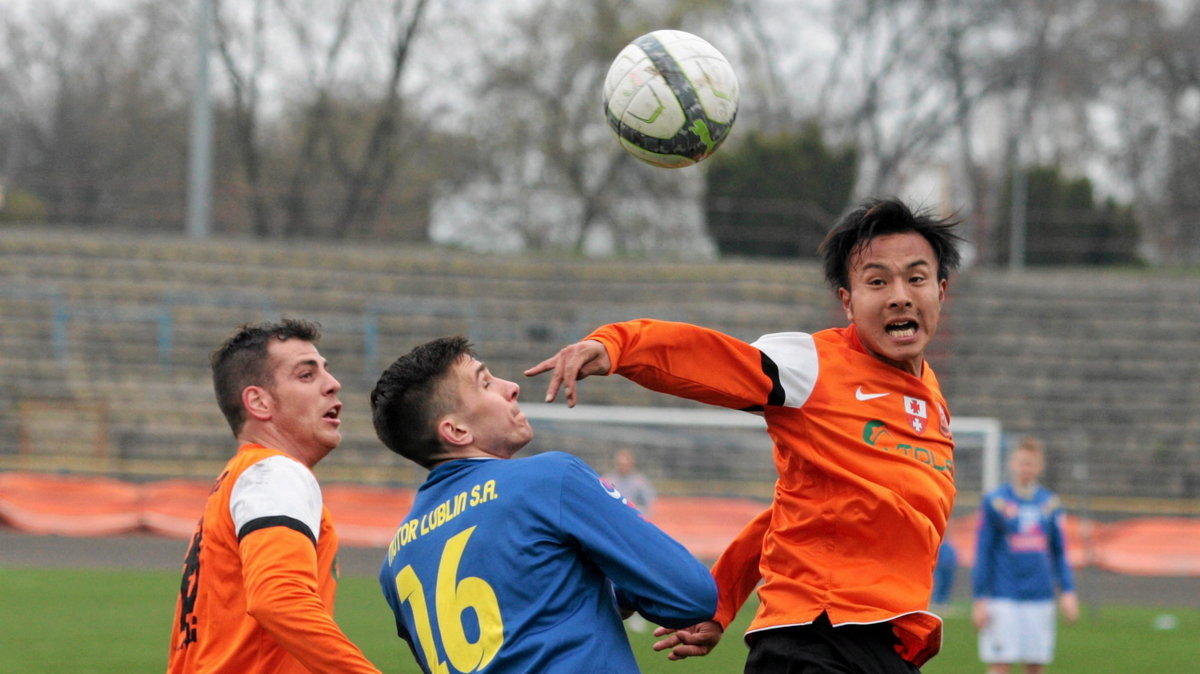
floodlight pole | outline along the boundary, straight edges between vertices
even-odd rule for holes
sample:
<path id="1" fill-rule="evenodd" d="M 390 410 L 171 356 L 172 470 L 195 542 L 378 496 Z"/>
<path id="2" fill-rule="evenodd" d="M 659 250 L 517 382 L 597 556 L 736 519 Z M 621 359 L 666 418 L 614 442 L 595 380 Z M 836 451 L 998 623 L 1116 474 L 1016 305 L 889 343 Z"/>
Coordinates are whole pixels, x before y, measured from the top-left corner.
<path id="1" fill-rule="evenodd" d="M 1010 226 L 1009 271 L 1019 271 L 1024 268 L 1027 254 L 1026 249 L 1028 194 L 1028 172 L 1022 162 L 1019 141 L 1015 141 L 1014 146 L 1011 182 Z"/>
<path id="2" fill-rule="evenodd" d="M 186 225 L 188 237 L 195 239 L 208 239 L 210 230 L 212 183 L 212 114 L 209 87 L 209 37 L 212 13 L 211 0 L 195 0 L 197 6 L 195 20 L 196 72 L 195 90 L 192 97 Z"/>

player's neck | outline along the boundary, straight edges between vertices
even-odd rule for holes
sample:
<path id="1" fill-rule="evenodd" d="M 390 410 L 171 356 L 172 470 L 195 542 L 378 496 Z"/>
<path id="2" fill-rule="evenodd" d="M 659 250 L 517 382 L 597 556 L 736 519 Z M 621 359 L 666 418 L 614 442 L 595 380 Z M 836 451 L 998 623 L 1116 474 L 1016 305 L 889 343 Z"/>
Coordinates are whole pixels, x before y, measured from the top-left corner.
<path id="1" fill-rule="evenodd" d="M 1030 499 L 1035 493 L 1038 485 L 1036 481 L 1025 483 L 1013 483 L 1012 486 L 1015 493 L 1023 499 Z"/>

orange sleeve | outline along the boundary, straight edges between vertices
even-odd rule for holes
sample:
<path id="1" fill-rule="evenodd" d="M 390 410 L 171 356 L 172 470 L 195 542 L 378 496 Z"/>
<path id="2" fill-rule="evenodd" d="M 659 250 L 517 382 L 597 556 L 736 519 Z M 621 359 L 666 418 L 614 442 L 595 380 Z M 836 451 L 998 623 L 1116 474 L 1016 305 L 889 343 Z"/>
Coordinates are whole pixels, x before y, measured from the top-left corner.
<path id="1" fill-rule="evenodd" d="M 767 404 L 774 383 L 763 371 L 763 353 L 749 343 L 710 329 L 688 324 L 646 319 L 603 325 L 587 337 L 604 345 L 612 363 L 612 373 L 619 374 L 649 389 L 719 406 L 736 409 L 759 408 Z"/>
<path id="2" fill-rule="evenodd" d="M 316 548 L 310 538 L 287 527 L 276 526 L 256 531 L 244 536 L 239 545 L 246 591 L 246 610 L 283 648 L 305 666 L 314 672 L 375 673 L 379 672 L 337 626 L 332 617 L 332 607 L 327 607 L 318 593 Z"/>
<path id="3" fill-rule="evenodd" d="M 764 537 L 770 524 L 772 509 L 768 508 L 751 520 L 721 554 L 711 571 L 718 588 L 718 604 L 713 620 L 726 630 L 761 579 L 759 565 Z"/>

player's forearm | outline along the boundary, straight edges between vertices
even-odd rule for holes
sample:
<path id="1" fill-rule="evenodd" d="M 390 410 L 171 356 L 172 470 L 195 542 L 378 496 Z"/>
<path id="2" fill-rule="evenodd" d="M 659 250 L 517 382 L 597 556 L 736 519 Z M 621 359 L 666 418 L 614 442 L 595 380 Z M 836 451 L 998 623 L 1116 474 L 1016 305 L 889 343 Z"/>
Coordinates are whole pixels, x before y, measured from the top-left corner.
<path id="1" fill-rule="evenodd" d="M 678 569 L 667 579 L 658 579 L 659 586 L 649 593 L 644 590 L 639 594 L 618 588 L 619 601 L 624 608 L 637 611 L 656 624 L 672 628 L 687 627 L 709 619 L 715 610 L 717 591 L 715 583 L 704 567 L 693 560 L 683 569 Z"/>
<path id="2" fill-rule="evenodd" d="M 710 404 L 739 409 L 762 405 L 771 389 L 771 380 L 762 372 L 762 354 L 750 344 L 713 330 L 693 325 L 646 319 L 604 325 L 587 337 L 604 345 L 612 364 L 612 373 L 619 374 L 647 388 Z"/>
<path id="3" fill-rule="evenodd" d="M 682 546 L 668 537 L 654 526 L 643 522 L 642 530 L 631 532 L 634 543 L 628 546 L 616 544 L 624 549 L 612 554 L 600 554 L 597 559 L 616 585 L 620 603 L 626 608 L 634 609 L 656 624 L 673 628 L 687 627 L 711 618 L 717 607 L 717 586 L 707 568 Z"/>
<path id="4" fill-rule="evenodd" d="M 314 672 L 349 672 L 353 674 L 379 672 L 333 621 L 331 607 L 327 606 L 318 593 L 318 584 L 315 570 L 317 559 L 313 544 L 306 536 L 289 529 L 276 528 L 253 532 L 240 542 L 247 612 L 290 654 Z"/>
<path id="5" fill-rule="evenodd" d="M 359 674 L 378 674 L 379 670 L 368 661 L 359 648 L 352 643 L 334 622 L 318 596 L 299 589 L 287 590 L 276 587 L 265 591 L 251 603 L 248 596 L 247 611 L 279 644 L 301 663 L 313 672 L 331 672 Z"/>

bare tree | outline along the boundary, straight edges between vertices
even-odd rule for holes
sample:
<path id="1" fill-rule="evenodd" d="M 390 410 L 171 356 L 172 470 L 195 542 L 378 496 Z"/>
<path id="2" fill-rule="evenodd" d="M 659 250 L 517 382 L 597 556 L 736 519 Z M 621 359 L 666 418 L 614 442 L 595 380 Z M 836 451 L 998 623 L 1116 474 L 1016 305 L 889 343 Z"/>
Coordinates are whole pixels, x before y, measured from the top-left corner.
<path id="1" fill-rule="evenodd" d="M 253 233 L 263 237 L 323 235 L 341 237 L 370 233 L 384 201 L 393 193 L 404 158 L 400 148 L 405 139 L 420 135 L 420 128 L 405 110 L 402 84 L 429 5 L 428 0 L 343 0 L 337 3 L 264 0 L 233 4 L 217 0 L 215 7 L 216 47 L 230 89 L 230 115 L 245 181 Z M 274 102 L 286 101 L 287 109 L 269 108 L 264 89 L 271 85 Z"/>
<path id="2" fill-rule="evenodd" d="M 829 73 L 819 96 L 840 103 L 841 109 L 830 109 L 826 123 L 832 128 L 835 138 L 854 140 L 859 147 L 864 160 L 859 192 L 869 194 L 894 191 L 899 183 L 899 173 L 905 161 L 925 153 L 942 141 L 952 128 L 953 107 L 946 104 L 948 98 L 938 65 L 938 50 L 931 48 L 936 28 L 929 15 L 930 7 L 924 2 L 839 2 L 831 13 L 832 29 L 838 40 L 837 56 L 829 63 Z"/>
<path id="3" fill-rule="evenodd" d="M 1200 47 L 1195 38 L 1200 27 L 1200 7 L 1185 2 L 1177 13 L 1158 1 L 1147 0 L 1128 3 L 1128 9 L 1107 26 L 1102 47 L 1111 55 L 1109 85 L 1096 97 L 1115 112 L 1109 137 L 1114 137 L 1103 155 L 1131 187 L 1145 230 L 1150 258 L 1168 263 L 1194 263 L 1200 259 L 1200 219 L 1196 215 L 1200 202 L 1200 140 L 1200 111 L 1195 101 L 1200 98 Z"/>
<path id="4" fill-rule="evenodd" d="M 149 0 L 127 6 L 78 14 L 51 5 L 41 6 L 28 15 L 0 14 L 3 49 L 0 59 L 0 98 L 5 102 L 0 117 L 8 149 L 2 161 L 13 187 L 28 190 L 44 202 L 48 218 L 56 222 L 115 223 L 138 228 L 173 227 L 183 220 L 173 206 L 182 193 L 182 149 L 186 131 L 185 100 L 177 85 L 186 65 L 181 58 L 180 16 L 166 3 Z"/>
<path id="5" fill-rule="evenodd" d="M 487 68 L 479 89 L 480 108 L 470 127 L 487 139 L 486 151 L 480 155 L 482 179 L 492 185 L 484 199 L 506 203 L 514 215 L 496 226 L 515 230 L 525 248 L 563 247 L 580 252 L 594 236 L 606 237 L 617 252 L 671 247 L 681 242 L 685 203 L 699 211 L 696 198 L 702 188 L 702 167 L 672 171 L 645 166 L 621 150 L 605 121 L 601 97 L 603 79 L 613 58 L 632 39 L 658 27 L 686 25 L 684 19 L 702 22 L 705 11 L 728 7 L 724 2 L 689 3 L 665 1 L 634 4 L 617 0 L 571 4 L 542 0 L 506 15 L 505 48 L 487 51 L 504 56 L 480 61 Z M 661 217 L 640 217 L 634 204 L 640 202 Z M 699 221 L 694 218 L 694 236 L 702 237 Z M 522 204 L 532 195 L 536 204 L 531 208 Z"/>

